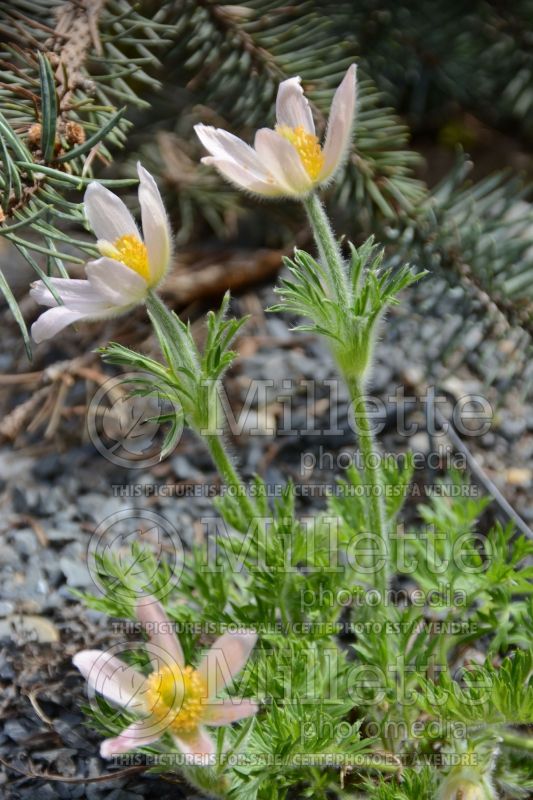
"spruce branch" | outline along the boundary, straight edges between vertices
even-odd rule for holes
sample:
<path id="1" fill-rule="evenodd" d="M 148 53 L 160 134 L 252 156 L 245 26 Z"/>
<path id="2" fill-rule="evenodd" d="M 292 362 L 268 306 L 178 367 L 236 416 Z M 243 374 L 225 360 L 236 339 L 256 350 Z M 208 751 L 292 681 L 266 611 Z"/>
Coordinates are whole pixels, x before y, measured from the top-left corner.
<path id="1" fill-rule="evenodd" d="M 114 61 L 124 56 L 115 43 L 125 41 L 129 32 L 142 28 L 146 30 L 152 52 L 167 43 L 163 36 L 154 36 L 149 26 L 158 28 L 158 23 L 143 17 L 123 0 L 67 2 L 37 0 L 31 4 L 16 7 L 4 2 L 0 3 L 0 29 L 4 37 L 0 50 L 0 164 L 0 234 L 17 247 L 41 279 L 54 275 L 69 276 L 62 262 L 83 263 L 83 259 L 73 254 L 77 250 L 94 255 L 94 247 L 70 232 L 71 224 L 79 225 L 83 219 L 76 197 L 72 198 L 71 189 L 79 190 L 91 180 L 93 163 L 98 159 L 107 165 L 111 160 L 111 148 L 124 146 L 129 123 L 126 118 L 126 106 L 146 104 L 128 85 L 133 77 L 138 81 L 149 80 L 142 67 L 147 63 L 157 64 L 157 58 L 142 41 L 128 42 L 129 56 L 124 76 L 118 76 Z M 1 288 L 21 330 L 29 356 L 31 352 L 27 328 L 16 301 L 4 277 Z M 131 180 L 117 182 L 107 181 L 108 185 L 130 185 Z M 42 260 L 46 262 L 44 267 L 33 258 L 32 253 Z M 59 252 L 54 242 L 63 243 Z"/>

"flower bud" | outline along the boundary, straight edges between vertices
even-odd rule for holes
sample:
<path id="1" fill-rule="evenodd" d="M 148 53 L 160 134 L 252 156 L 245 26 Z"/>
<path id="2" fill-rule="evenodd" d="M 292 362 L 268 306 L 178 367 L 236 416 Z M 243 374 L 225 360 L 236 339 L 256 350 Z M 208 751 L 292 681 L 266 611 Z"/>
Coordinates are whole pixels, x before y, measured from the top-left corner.
<path id="1" fill-rule="evenodd" d="M 493 800 L 494 796 L 489 781 L 473 769 L 460 768 L 457 770 L 453 770 L 445 779 L 441 785 L 438 796 L 439 800 Z"/>

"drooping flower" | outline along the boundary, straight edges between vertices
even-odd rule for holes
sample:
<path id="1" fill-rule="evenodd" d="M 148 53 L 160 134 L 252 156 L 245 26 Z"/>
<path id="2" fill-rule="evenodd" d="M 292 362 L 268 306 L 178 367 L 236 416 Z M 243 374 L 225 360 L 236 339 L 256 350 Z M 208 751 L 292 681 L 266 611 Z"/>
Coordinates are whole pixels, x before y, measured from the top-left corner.
<path id="1" fill-rule="evenodd" d="M 304 197 L 316 187 L 330 180 L 344 160 L 350 143 L 356 100 L 356 66 L 351 64 L 333 99 L 324 143 L 322 147 L 317 137 L 311 109 L 300 84 L 300 78 L 296 77 L 283 81 L 279 86 L 276 104 L 277 125 L 274 130 L 263 128 L 257 131 L 253 148 L 229 132 L 200 124 L 195 126 L 196 133 L 210 154 L 202 159 L 202 163 L 214 165 L 224 177 L 239 187 L 259 195 L 270 196 Z"/>
<path id="2" fill-rule="evenodd" d="M 147 647 L 152 663 L 152 672 L 147 676 L 109 653 L 99 650 L 84 650 L 74 656 L 73 662 L 87 680 L 89 689 L 139 717 L 116 737 L 103 740 L 100 750 L 102 757 L 108 758 L 154 742 L 169 732 L 177 748 L 185 755 L 189 763 L 206 765 L 214 762 L 215 745 L 205 726 L 222 726 L 254 715 L 259 707 L 251 700 L 239 698 L 218 699 L 217 695 L 244 667 L 256 642 L 256 633 L 249 631 L 223 634 L 216 640 L 197 668 L 185 664 L 182 648 L 160 603 L 152 597 L 143 597 L 137 605 L 137 616 L 149 635 Z"/>
<path id="3" fill-rule="evenodd" d="M 165 276 L 171 262 L 171 235 L 167 217 L 159 191 L 153 177 L 138 162 L 139 187 L 138 194 L 141 211 L 143 239 L 132 216 L 120 198 L 97 182 L 90 183 L 85 193 L 84 202 L 86 216 L 97 238 L 97 245 L 102 257 L 87 263 L 85 269 L 87 280 L 79 279 L 49 278 L 49 282 L 62 300 L 61 305 L 42 280 L 32 283 L 30 295 L 39 303 L 49 307 L 32 326 L 32 337 L 38 343 L 53 337 L 65 327 L 81 319 L 96 320 L 116 316 L 143 302 L 149 290 L 157 287 Z"/>

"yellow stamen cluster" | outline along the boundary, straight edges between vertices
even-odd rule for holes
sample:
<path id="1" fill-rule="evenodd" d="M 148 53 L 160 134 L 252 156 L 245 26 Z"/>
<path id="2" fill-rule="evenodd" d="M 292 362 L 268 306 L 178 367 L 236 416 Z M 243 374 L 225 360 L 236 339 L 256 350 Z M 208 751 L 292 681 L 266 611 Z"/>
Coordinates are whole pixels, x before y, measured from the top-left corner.
<path id="1" fill-rule="evenodd" d="M 116 240 L 113 244 L 113 253 L 112 257 L 120 261 L 143 277 L 149 282 L 150 274 L 147 251 L 145 244 L 132 234 L 127 234 Z"/>
<path id="2" fill-rule="evenodd" d="M 318 139 L 315 135 L 308 132 L 301 125 L 295 128 L 291 128 L 287 126 L 277 126 L 276 131 L 290 142 L 298 152 L 303 165 L 308 174 L 313 180 L 317 179 L 324 165 L 324 156 L 320 145 Z"/>
<path id="3" fill-rule="evenodd" d="M 189 666 L 181 668 L 176 665 L 164 667 L 159 671 L 153 673 L 147 678 L 148 683 L 146 699 L 150 712 L 167 724 L 169 728 L 178 733 L 191 733 L 197 728 L 202 719 L 204 712 L 203 705 L 207 699 L 206 688 L 202 679 L 197 670 Z"/>

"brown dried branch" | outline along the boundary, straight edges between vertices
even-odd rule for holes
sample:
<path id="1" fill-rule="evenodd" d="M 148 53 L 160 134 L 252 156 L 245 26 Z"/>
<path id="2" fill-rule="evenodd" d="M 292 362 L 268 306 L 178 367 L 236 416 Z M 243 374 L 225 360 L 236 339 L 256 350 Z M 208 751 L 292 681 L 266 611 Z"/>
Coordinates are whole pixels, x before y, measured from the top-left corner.
<path id="1" fill-rule="evenodd" d="M 55 10 L 55 16 L 57 21 L 52 38 L 45 44 L 57 57 L 56 77 L 62 106 L 67 102 L 73 90 L 84 78 L 82 69 L 92 48 L 99 56 L 103 53 L 98 31 L 98 22 L 99 16 L 105 4 L 105 0 L 80 0 L 76 2 L 69 0 Z"/>
<path id="2" fill-rule="evenodd" d="M 52 438 L 56 431 L 63 413 L 67 392 L 76 377 L 82 377 L 82 371 L 85 364 L 96 357 L 92 353 L 86 356 L 68 361 L 61 361 L 40 372 L 3 376 L 2 384 L 7 387 L 19 384 L 34 386 L 32 395 L 6 415 L 0 423 L 0 436 L 12 442 L 16 440 L 20 434 L 26 430 L 31 431 L 38 429 L 41 425 L 47 422 L 45 438 Z"/>
<path id="3" fill-rule="evenodd" d="M 220 296 L 227 290 L 237 293 L 268 280 L 278 273 L 283 257 L 288 251 L 278 250 L 262 249 L 250 251 L 242 250 L 222 251 L 216 254 L 203 254 L 197 250 L 180 252 L 178 269 L 168 278 L 164 286 L 164 293 L 172 296 L 177 306 L 182 308 L 190 303 Z"/>

